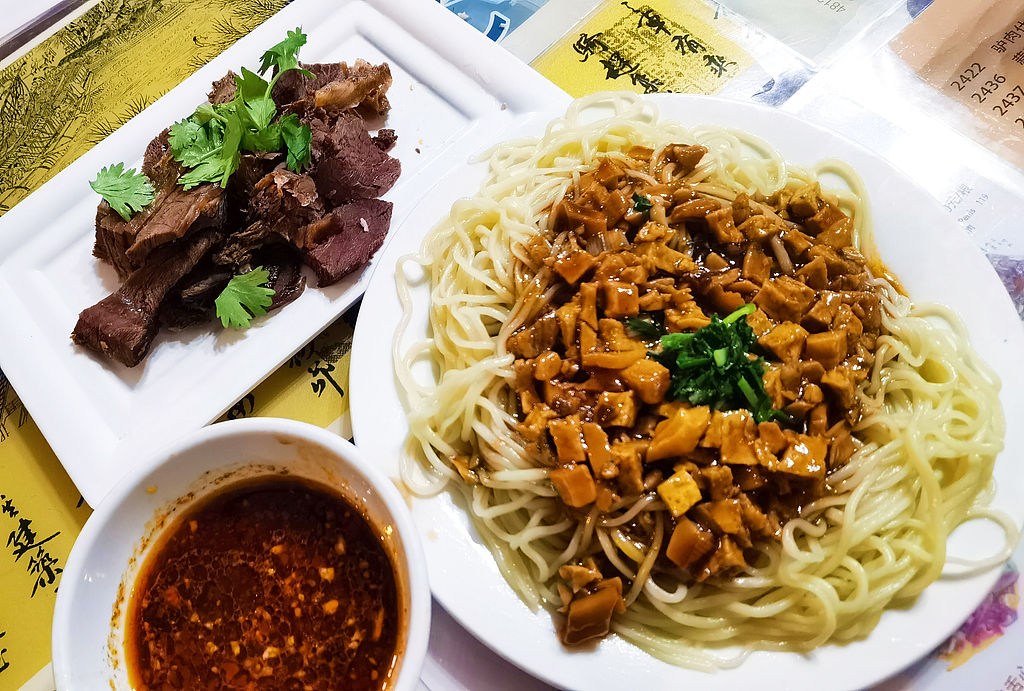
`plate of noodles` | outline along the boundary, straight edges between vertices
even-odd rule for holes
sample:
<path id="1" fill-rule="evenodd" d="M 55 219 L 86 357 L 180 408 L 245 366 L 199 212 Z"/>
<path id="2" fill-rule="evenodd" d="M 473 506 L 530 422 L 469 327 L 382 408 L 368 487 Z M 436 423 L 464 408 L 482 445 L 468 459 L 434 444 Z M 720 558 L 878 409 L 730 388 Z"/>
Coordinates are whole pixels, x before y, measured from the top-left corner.
<path id="1" fill-rule="evenodd" d="M 468 630 L 506 659 L 556 686 L 589 689 L 696 683 L 705 689 L 730 689 L 747 682 L 774 689 L 860 689 L 876 683 L 934 649 L 982 601 L 1016 544 L 1023 515 L 1022 429 L 1004 424 L 1024 409 L 1024 374 L 1016 366 L 1024 334 L 1008 296 L 981 252 L 926 192 L 871 152 L 825 129 L 759 106 L 697 96 L 605 93 L 528 117 L 499 144 L 440 180 L 396 234 L 366 292 L 353 347 L 351 385 L 354 440 L 406 486 L 426 550 L 433 594 Z"/>

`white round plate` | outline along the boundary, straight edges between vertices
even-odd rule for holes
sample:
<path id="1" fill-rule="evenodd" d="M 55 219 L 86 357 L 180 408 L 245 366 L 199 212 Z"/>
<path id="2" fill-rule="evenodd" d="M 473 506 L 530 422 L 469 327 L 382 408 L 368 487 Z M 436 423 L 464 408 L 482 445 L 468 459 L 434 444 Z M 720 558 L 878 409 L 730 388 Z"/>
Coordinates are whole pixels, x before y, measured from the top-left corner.
<path id="1" fill-rule="evenodd" d="M 995 582 L 999 568 L 969 579 L 941 579 L 929 587 L 910 609 L 888 611 L 868 638 L 846 646 L 828 645 L 808 654 L 756 652 L 735 669 L 709 674 L 674 667 L 657 660 L 622 640 L 611 636 L 589 651 L 569 651 L 559 644 L 549 614 L 530 612 L 506 583 L 463 512 L 446 493 L 433 498 L 412 500 L 413 514 L 425 546 L 433 595 L 449 612 L 486 645 L 521 668 L 557 686 L 576 689 L 670 688 L 733 689 L 753 684 L 760 689 L 803 691 L 852 690 L 871 686 L 933 650 L 974 610 Z M 1009 513 L 1019 526 L 1024 520 L 1024 503 L 1013 499 L 1024 493 L 1024 468 L 1017 462 L 1024 448 L 1024 427 L 1015 423 L 1024 408 L 1024 369 L 1017 366 L 1024 349 L 1024 329 L 1003 286 L 979 249 L 929 194 L 872 152 L 828 130 L 765 107 L 699 96 L 667 95 L 650 98 L 663 117 L 691 126 L 704 124 L 740 128 L 763 138 L 792 163 L 809 165 L 830 157 L 850 163 L 866 183 L 880 257 L 903 283 L 913 300 L 945 303 L 961 315 L 971 333 L 973 345 L 1003 379 L 1001 398 L 1008 423 L 1004 450 L 996 462 L 997 493 L 993 505 Z M 416 252 L 425 233 L 447 213 L 455 199 L 476 193 L 487 163 L 466 163 L 438 182 L 398 230 L 372 278 L 362 304 L 353 347 L 350 378 L 353 428 L 357 445 L 395 478 L 407 425 L 393 374 L 390 342 L 401 315 L 392 269 L 401 255 Z M 1001 549 L 1004 534 L 990 524 L 976 522 L 961 527 L 949 540 L 949 555 L 980 559 Z M 414 311 L 402 350 L 427 334 L 428 285 L 420 281 L 413 290 Z M 529 117 L 504 139 L 520 135 L 540 136 L 547 121 L 564 113 L 561 109 Z"/>

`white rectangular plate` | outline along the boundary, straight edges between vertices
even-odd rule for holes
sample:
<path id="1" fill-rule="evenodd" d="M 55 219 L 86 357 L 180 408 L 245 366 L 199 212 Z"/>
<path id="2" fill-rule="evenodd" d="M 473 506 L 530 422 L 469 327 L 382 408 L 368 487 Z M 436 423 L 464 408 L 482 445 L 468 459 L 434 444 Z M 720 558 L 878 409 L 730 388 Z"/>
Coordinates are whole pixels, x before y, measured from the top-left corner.
<path id="1" fill-rule="evenodd" d="M 65 169 L 0 219 L 0 365 L 87 502 L 92 506 L 135 464 L 170 441 L 213 420 L 353 304 L 365 290 L 373 265 L 324 290 L 308 287 L 297 301 L 261 319 L 244 332 L 223 331 L 218 323 L 158 336 L 146 361 L 132 369 L 105 360 L 69 341 L 80 311 L 117 289 L 113 270 L 92 257 L 95 212 L 99 198 L 87 185 L 101 167 L 122 161 L 129 167 L 139 167 L 146 144 L 167 125 L 190 114 L 205 98 L 211 82 L 243 65 L 254 70 L 263 51 L 282 40 L 288 30 L 301 25 L 309 38 L 300 55 L 305 62 L 388 61 L 395 81 L 388 95 L 393 107 L 385 126 L 396 130 L 399 140 L 392 154 L 402 162 L 402 176 L 385 198 L 395 203 L 392 225 L 396 229 L 421 196 L 439 178 L 524 113 L 542 109 L 545 103 L 565 94 L 434 2 L 395 0 L 343 0 L 333 3 L 296 0 Z"/>

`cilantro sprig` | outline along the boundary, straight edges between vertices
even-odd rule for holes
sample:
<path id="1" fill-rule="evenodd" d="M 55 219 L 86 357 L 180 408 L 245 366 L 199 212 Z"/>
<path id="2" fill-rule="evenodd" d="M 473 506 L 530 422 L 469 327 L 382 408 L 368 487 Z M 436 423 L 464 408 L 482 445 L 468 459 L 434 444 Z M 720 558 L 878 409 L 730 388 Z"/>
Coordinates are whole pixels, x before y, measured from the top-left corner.
<path id="1" fill-rule="evenodd" d="M 89 183 L 93 190 L 100 194 L 117 213 L 126 221 L 130 220 L 132 214 L 140 211 L 155 199 L 155 190 L 147 175 L 138 172 L 134 169 L 124 170 L 124 162 L 101 168 L 95 180 Z"/>
<path id="2" fill-rule="evenodd" d="M 223 326 L 238 329 L 248 328 L 253 318 L 266 315 L 266 307 L 271 306 L 274 290 L 266 287 L 269 277 L 269 272 L 260 266 L 251 271 L 233 277 L 215 300 L 216 316 L 220 318 Z"/>
<path id="3" fill-rule="evenodd" d="M 754 305 L 748 303 L 723 319 L 714 314 L 710 324 L 692 333 L 680 333 L 668 334 L 661 337 L 662 351 L 653 357 L 669 370 L 671 377 L 667 399 L 688 401 L 692 405 L 708 405 L 717 409 L 750 409 L 757 423 L 774 420 L 791 421 L 785 412 L 774 408 L 763 384 L 764 360 L 755 354 L 756 337 L 744 318 L 756 309 Z"/>
<path id="4" fill-rule="evenodd" d="M 649 198 L 639 194 L 640 193 L 634 193 L 632 197 L 634 204 L 634 210 L 638 213 L 647 213 L 653 208 L 653 204 Z"/>
<path id="5" fill-rule="evenodd" d="M 312 78 L 314 74 L 298 66 L 298 52 L 307 37 L 297 28 L 283 41 L 264 53 L 259 74 L 242 67 L 240 75 L 235 75 L 236 92 L 233 100 L 226 104 L 203 104 L 190 116 L 171 126 L 170 143 L 174 159 L 191 169 L 177 181 L 187 190 L 205 182 L 219 182 L 223 188 L 239 165 L 242 151 L 287 152 L 287 167 L 295 173 L 310 165 L 311 129 L 306 125 L 302 125 L 294 113 L 277 119 L 277 107 L 271 95 L 273 87 L 285 72 L 296 70 Z M 269 82 L 259 76 L 273 66 L 275 73 Z"/>

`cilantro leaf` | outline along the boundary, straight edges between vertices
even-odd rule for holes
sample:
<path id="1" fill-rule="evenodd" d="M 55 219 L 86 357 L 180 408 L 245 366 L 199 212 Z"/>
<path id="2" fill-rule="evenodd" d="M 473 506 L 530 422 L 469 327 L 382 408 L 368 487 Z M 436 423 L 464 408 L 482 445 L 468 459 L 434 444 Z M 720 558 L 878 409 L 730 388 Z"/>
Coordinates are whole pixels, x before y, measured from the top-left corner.
<path id="1" fill-rule="evenodd" d="M 126 221 L 130 220 L 132 214 L 142 210 L 146 206 L 153 202 L 156 193 L 149 178 L 144 173 L 137 173 L 135 169 L 124 170 L 124 162 L 101 168 L 95 180 L 89 183 L 92 189 L 103 196 L 110 206 Z"/>
<path id="2" fill-rule="evenodd" d="M 226 104 L 202 104 L 190 117 L 172 125 L 170 140 L 173 157 L 191 170 L 177 180 L 187 190 L 205 182 L 215 182 L 226 188 L 229 178 L 239 166 L 242 151 L 287 152 L 287 166 L 295 173 L 310 165 L 311 130 L 307 125 L 300 125 L 297 115 L 291 114 L 276 122 L 277 107 L 271 96 L 274 81 L 285 71 L 297 68 L 297 52 L 307 39 L 298 28 L 283 41 L 265 53 L 261 73 L 272 65 L 277 67 L 277 74 L 271 82 L 243 67 L 235 79 L 236 90 L 233 100 Z M 312 77 L 312 73 L 302 71 Z"/>
<path id="3" fill-rule="evenodd" d="M 779 419 L 790 423 L 791 417 L 781 410 L 774 409 L 763 384 L 764 359 L 754 354 L 757 349 L 756 335 L 743 317 L 757 309 L 752 305 L 745 305 L 723 319 L 714 314 L 710 324 L 692 333 L 680 333 L 668 334 L 661 337 L 662 351 L 653 357 L 669 370 L 671 378 L 667 397 L 671 400 L 684 400 L 693 405 L 707 405 L 717 409 L 733 409 L 746 408 L 752 411 L 757 423 Z"/>
<path id="4" fill-rule="evenodd" d="M 299 173 L 304 168 L 309 166 L 311 162 L 311 153 L 310 149 L 312 137 L 311 128 L 307 125 L 300 125 L 297 117 L 294 113 L 287 116 L 280 121 L 281 135 L 287 148 L 287 167 L 294 172 Z"/>
<path id="5" fill-rule="evenodd" d="M 220 318 L 223 326 L 238 329 L 247 328 L 253 318 L 266 314 L 265 308 L 271 304 L 274 290 L 265 287 L 269 279 L 269 272 L 260 266 L 249 272 L 232 277 L 228 284 L 215 300 L 216 316 Z"/>
<path id="6" fill-rule="evenodd" d="M 638 336 L 647 341 L 656 341 L 666 334 L 664 326 L 664 312 L 650 313 L 652 315 L 651 319 L 625 317 L 620 320 L 632 331 Z"/>
<path id="7" fill-rule="evenodd" d="M 644 213 L 649 212 L 652 207 L 653 209 L 653 204 L 648 198 L 637 193 L 634 193 L 632 198 L 634 203 L 634 210 L 639 213 Z"/>
<path id="8" fill-rule="evenodd" d="M 169 141 L 173 157 L 187 167 L 192 168 L 198 166 L 222 145 L 224 126 L 219 120 L 213 119 L 203 123 L 194 115 L 171 126 Z"/>
<path id="9" fill-rule="evenodd" d="M 236 74 L 234 78 L 236 86 L 236 97 L 239 96 L 246 101 L 264 97 L 268 94 L 270 84 L 260 76 L 242 66 L 240 75 Z"/>
<path id="10" fill-rule="evenodd" d="M 298 69 L 298 52 L 307 40 L 306 34 L 302 33 L 301 27 L 297 27 L 295 31 L 289 31 L 286 39 L 265 52 L 261 58 L 261 65 L 258 71 L 262 75 L 272 66 L 277 68 L 276 77 L 284 72 L 291 69 Z M 311 78 L 316 76 L 307 70 L 299 69 L 302 73 Z"/>

